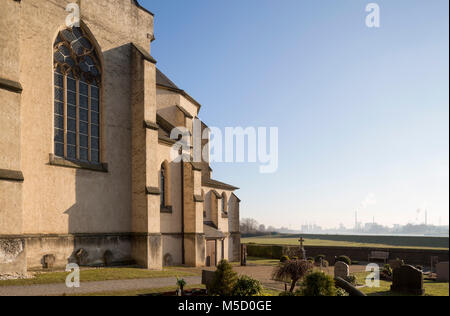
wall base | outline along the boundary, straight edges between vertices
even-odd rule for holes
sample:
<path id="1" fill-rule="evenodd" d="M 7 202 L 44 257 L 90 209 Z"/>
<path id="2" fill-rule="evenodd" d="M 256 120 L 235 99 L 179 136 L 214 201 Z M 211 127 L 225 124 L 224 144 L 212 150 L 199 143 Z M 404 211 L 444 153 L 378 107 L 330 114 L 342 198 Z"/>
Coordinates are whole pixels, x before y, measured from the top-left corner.
<path id="1" fill-rule="evenodd" d="M 28 271 L 45 270 L 44 257 L 48 255 L 54 256 L 55 261 L 51 269 L 64 269 L 68 263 L 76 263 L 82 266 L 90 266 L 94 267 L 128 265 L 135 264 L 148 269 L 162 269 L 162 239 L 160 234 L 111 233 L 113 234 L 78 234 L 56 235 L 33 235 L 11 236 L 0 236 L 0 274 L 24 274 Z"/>

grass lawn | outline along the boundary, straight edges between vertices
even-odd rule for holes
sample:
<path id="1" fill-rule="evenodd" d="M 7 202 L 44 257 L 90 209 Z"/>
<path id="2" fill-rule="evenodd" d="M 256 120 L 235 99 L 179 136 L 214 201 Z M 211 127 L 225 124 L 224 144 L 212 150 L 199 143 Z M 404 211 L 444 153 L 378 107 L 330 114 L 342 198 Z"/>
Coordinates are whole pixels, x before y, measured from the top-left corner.
<path id="1" fill-rule="evenodd" d="M 177 289 L 176 285 L 171 287 L 166 287 L 154 289 L 140 290 L 126 291 L 115 292 L 113 291 L 109 292 L 91 293 L 83 294 L 67 295 L 70 296 L 96 296 L 100 297 L 107 296 L 129 296 L 152 295 L 156 295 L 162 293 L 170 292 L 178 290 Z M 263 291 L 262 296 L 279 296 L 280 291 L 264 288 Z M 192 285 L 185 288 L 186 290 L 195 289 L 205 289 L 205 285 Z"/>
<path id="2" fill-rule="evenodd" d="M 394 248 L 417 249 L 429 249 L 448 250 L 448 248 L 439 248 L 416 246 L 396 246 L 385 244 L 363 243 L 343 241 L 339 241 L 316 239 L 305 239 L 304 246 L 319 246 L 340 247 L 338 246 L 347 247 L 360 247 L 383 248 Z M 256 244 L 271 245 L 294 245 L 298 246 L 299 244 L 298 238 L 278 238 L 270 236 L 264 237 L 258 237 L 242 238 L 241 242 L 247 244 L 252 243 Z"/>
<path id="3" fill-rule="evenodd" d="M 280 262 L 280 260 L 272 259 L 267 259 L 255 257 L 248 257 L 247 260 L 247 265 L 268 266 L 275 266 L 279 264 Z M 233 262 L 232 265 L 235 266 L 240 266 L 240 263 L 238 262 Z"/>
<path id="4" fill-rule="evenodd" d="M 445 283 L 430 281 L 424 281 L 425 296 L 449 296 L 449 283 Z M 391 282 L 384 281 L 380 281 L 380 288 L 370 288 L 366 287 L 359 289 L 363 292 L 369 296 L 407 296 L 405 295 L 391 292 L 390 290 Z M 358 280 L 358 284 L 365 284 L 365 279 L 368 274 L 366 271 L 361 273 L 356 273 L 355 275 Z"/>
<path id="5" fill-rule="evenodd" d="M 80 279 L 84 282 L 98 281 L 117 280 L 139 279 L 152 278 L 177 277 L 195 276 L 199 274 L 192 272 L 178 270 L 175 268 L 167 268 L 162 271 L 153 271 L 135 268 L 100 268 L 98 269 L 87 269 L 81 270 Z M 30 279 L 12 280 L 8 280 L 0 281 L 0 286 L 24 286 L 40 284 L 64 283 L 69 273 L 65 272 L 46 272 L 44 273 L 37 273 L 34 278 Z"/>
<path id="6" fill-rule="evenodd" d="M 96 296 L 100 297 L 107 296 L 129 296 L 152 295 L 156 295 L 161 293 L 172 292 L 176 291 L 178 287 L 174 286 L 171 286 L 173 287 L 166 287 L 153 289 L 141 290 L 123 291 L 113 292 L 115 291 L 106 292 L 90 293 L 82 294 L 66 295 L 69 296 Z M 185 290 L 198 289 L 205 289 L 205 285 L 191 285 L 193 286 L 189 286 L 185 287 Z"/>

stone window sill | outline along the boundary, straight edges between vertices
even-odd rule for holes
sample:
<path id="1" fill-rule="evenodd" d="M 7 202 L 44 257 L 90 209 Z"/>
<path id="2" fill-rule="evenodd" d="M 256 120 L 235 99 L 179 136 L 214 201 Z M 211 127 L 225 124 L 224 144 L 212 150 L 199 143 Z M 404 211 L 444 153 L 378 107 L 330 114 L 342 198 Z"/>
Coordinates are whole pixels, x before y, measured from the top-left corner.
<path id="1" fill-rule="evenodd" d="M 86 162 L 73 161 L 58 157 L 57 157 L 52 154 L 50 154 L 50 165 L 60 167 L 88 170 L 98 172 L 108 173 L 108 164 L 104 163 L 98 164 L 94 164 Z"/>

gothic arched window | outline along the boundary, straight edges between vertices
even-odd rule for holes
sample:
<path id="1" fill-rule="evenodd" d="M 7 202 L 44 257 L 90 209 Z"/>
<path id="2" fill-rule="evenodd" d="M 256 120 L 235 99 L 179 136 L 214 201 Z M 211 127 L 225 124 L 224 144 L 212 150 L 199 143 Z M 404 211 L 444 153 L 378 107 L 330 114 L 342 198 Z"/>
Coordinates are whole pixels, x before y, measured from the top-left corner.
<path id="1" fill-rule="evenodd" d="M 100 61 L 94 46 L 83 29 L 75 27 L 71 29 L 65 29 L 59 33 L 54 44 L 54 148 L 55 156 L 77 161 L 89 162 L 95 164 L 99 164 L 101 160 L 100 153 L 100 110 L 101 68 Z"/>
<path id="2" fill-rule="evenodd" d="M 166 190 L 165 192 L 166 186 L 166 170 L 164 164 L 161 166 L 160 179 L 160 198 L 161 206 L 163 209 L 166 205 Z"/>

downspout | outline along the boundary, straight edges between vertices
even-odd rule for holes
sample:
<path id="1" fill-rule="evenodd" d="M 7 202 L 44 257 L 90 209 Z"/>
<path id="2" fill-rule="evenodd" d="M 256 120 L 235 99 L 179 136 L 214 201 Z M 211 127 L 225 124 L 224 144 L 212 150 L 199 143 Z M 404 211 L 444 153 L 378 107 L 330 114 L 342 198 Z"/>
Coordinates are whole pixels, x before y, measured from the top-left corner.
<path id="1" fill-rule="evenodd" d="M 182 244 L 182 263 L 184 266 L 186 261 L 185 258 L 185 234 L 184 215 L 185 211 L 184 190 L 184 165 L 183 161 L 180 162 L 181 178 L 181 199 L 182 203 L 181 208 L 181 224 Z"/>

